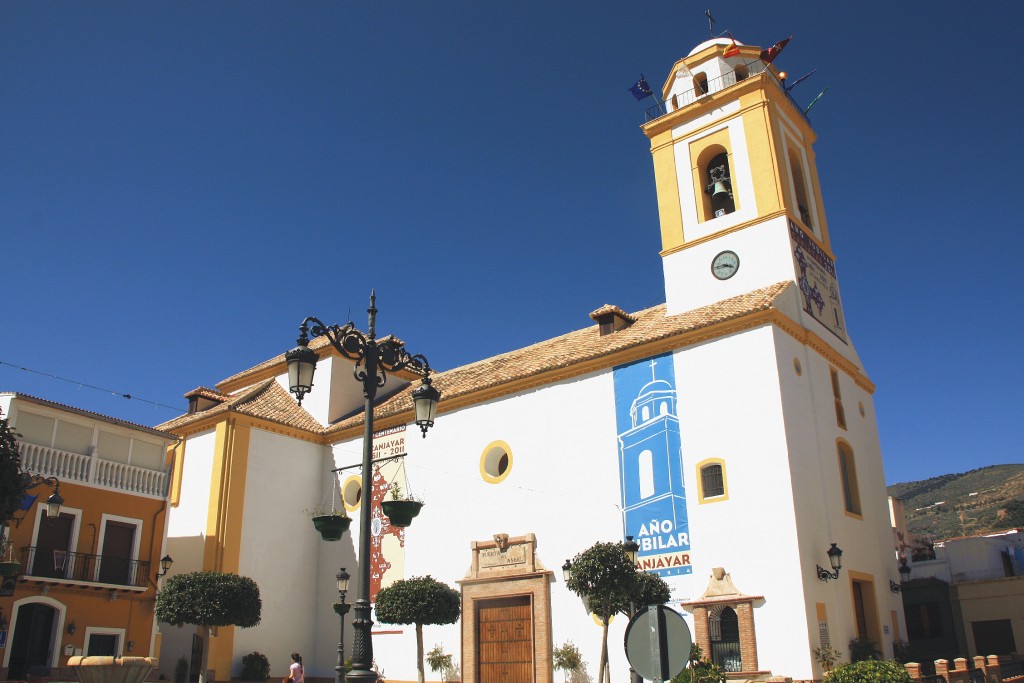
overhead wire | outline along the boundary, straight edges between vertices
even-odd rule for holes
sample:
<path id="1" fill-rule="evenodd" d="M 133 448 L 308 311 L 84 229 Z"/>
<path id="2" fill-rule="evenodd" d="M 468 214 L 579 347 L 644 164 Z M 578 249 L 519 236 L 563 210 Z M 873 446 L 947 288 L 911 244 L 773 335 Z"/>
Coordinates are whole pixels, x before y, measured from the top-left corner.
<path id="1" fill-rule="evenodd" d="M 0 366 L 6 366 L 48 378 L 65 382 L 76 385 L 80 388 L 87 388 L 130 400 L 134 400 L 149 404 L 157 407 L 172 410 L 183 414 L 188 412 L 180 408 L 137 396 L 128 393 L 100 387 L 83 382 L 26 367 L 10 363 L 0 360 Z"/>

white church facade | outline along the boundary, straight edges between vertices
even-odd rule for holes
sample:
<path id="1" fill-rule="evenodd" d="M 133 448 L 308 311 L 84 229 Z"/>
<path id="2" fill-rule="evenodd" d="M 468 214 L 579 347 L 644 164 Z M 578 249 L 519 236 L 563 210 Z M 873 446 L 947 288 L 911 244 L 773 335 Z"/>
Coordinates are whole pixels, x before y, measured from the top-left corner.
<path id="1" fill-rule="evenodd" d="M 847 333 L 813 150 L 814 130 L 753 46 L 725 58 L 730 41 L 712 40 L 677 62 L 662 89 L 665 110 L 642 127 L 651 144 L 661 224 L 666 304 L 629 314 L 609 304 L 590 313 L 594 324 L 568 334 L 431 376 L 442 397 L 435 426 L 424 439 L 412 423 L 412 374 L 390 376 L 376 407 L 375 455 L 405 455 L 375 467 L 374 491 L 363 494 L 356 468 L 362 451 L 362 388 L 352 377 L 352 364 L 317 338 L 309 345 L 320 353 L 314 388 L 299 407 L 288 393 L 284 354 L 189 395 L 190 413 L 159 428 L 177 434 L 167 546 L 175 573 L 206 569 L 247 574 L 261 586 L 264 620 L 254 629 L 221 628 L 210 644 L 210 665 L 219 681 L 239 674 L 243 654 L 267 653 L 277 677 L 285 674 L 290 651 L 303 653 L 308 677 L 333 679 L 339 628 L 334 576 L 342 566 L 355 576 L 358 524 L 337 543 L 322 542 L 305 511 L 326 499 L 357 517 L 362 504 L 377 505 L 395 481 L 427 502 L 411 526 L 398 530 L 374 506 L 372 592 L 398 579 L 428 575 L 462 589 L 464 615 L 455 625 L 425 627 L 426 648 L 438 642 L 454 655 L 466 683 L 551 683 L 551 648 L 572 639 L 596 676 L 601 629 L 561 580 L 561 563 L 598 541 L 638 540 L 640 568 L 663 575 L 698 644 L 728 670 L 754 678 L 777 674 L 799 680 L 822 679 L 814 648 L 827 644 L 845 653 L 852 637 L 869 638 L 890 658 L 894 640 L 906 639 L 900 600 L 888 583 L 899 578 L 892 550 L 882 461 L 869 379 Z M 378 668 L 389 681 L 416 680 L 414 628 L 374 625 L 374 651 Z M 177 657 L 191 653 L 192 633 L 162 625 L 161 668 L 171 678 Z M 486 647 L 497 614 L 510 615 L 518 646 L 496 656 Z M 622 680 L 628 668 L 621 646 L 626 618 L 611 624 L 611 675 Z M 835 578 L 826 553 L 834 544 L 842 549 L 842 566 Z"/>

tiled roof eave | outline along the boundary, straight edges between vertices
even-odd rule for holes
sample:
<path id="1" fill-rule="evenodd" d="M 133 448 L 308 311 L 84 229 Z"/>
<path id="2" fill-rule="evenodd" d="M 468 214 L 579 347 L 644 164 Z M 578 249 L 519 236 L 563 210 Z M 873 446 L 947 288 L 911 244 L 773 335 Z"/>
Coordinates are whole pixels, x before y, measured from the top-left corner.
<path id="1" fill-rule="evenodd" d="M 737 313 L 679 328 L 670 328 L 655 334 L 631 327 L 614 334 L 617 341 L 586 356 L 563 360 L 539 367 L 510 380 L 496 376 L 461 390 L 446 385 L 452 376 L 499 362 L 511 361 L 532 349 L 554 345 L 582 332 L 577 331 L 518 350 L 435 375 L 434 384 L 443 393 L 439 413 L 447 412 L 495 398 L 593 372 L 658 353 L 701 342 L 707 339 L 771 323 L 773 301 L 786 289 L 786 282 L 765 289 L 765 298 L 759 305 Z M 377 406 L 374 422 L 404 415 L 407 421 L 412 420 L 411 389 Z M 355 433 L 363 423 L 363 414 L 358 414 L 329 427 L 325 432 L 332 442 Z M 692 312 L 670 317 L 680 319 Z M 664 308 L 660 306 L 645 313 Z"/>

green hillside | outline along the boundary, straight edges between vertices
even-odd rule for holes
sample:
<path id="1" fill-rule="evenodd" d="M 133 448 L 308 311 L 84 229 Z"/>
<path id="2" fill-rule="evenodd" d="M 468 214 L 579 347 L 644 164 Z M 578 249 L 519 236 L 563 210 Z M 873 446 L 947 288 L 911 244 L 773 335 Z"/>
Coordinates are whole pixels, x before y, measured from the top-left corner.
<path id="1" fill-rule="evenodd" d="M 967 535 L 974 535 L 1024 526 L 1024 464 L 990 466 L 963 473 L 944 475 L 920 481 L 893 484 L 888 487 L 888 493 L 904 500 L 908 531 L 928 536 L 935 540 Z"/>

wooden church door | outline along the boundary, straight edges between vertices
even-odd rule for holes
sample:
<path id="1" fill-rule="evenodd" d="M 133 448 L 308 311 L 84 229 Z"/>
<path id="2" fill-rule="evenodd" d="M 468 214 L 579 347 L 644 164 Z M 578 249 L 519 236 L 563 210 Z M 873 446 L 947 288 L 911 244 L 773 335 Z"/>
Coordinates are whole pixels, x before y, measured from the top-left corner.
<path id="1" fill-rule="evenodd" d="M 515 597 L 484 601 L 478 606 L 478 635 L 479 683 L 533 683 L 534 677 L 532 608 L 529 596 Z"/>

